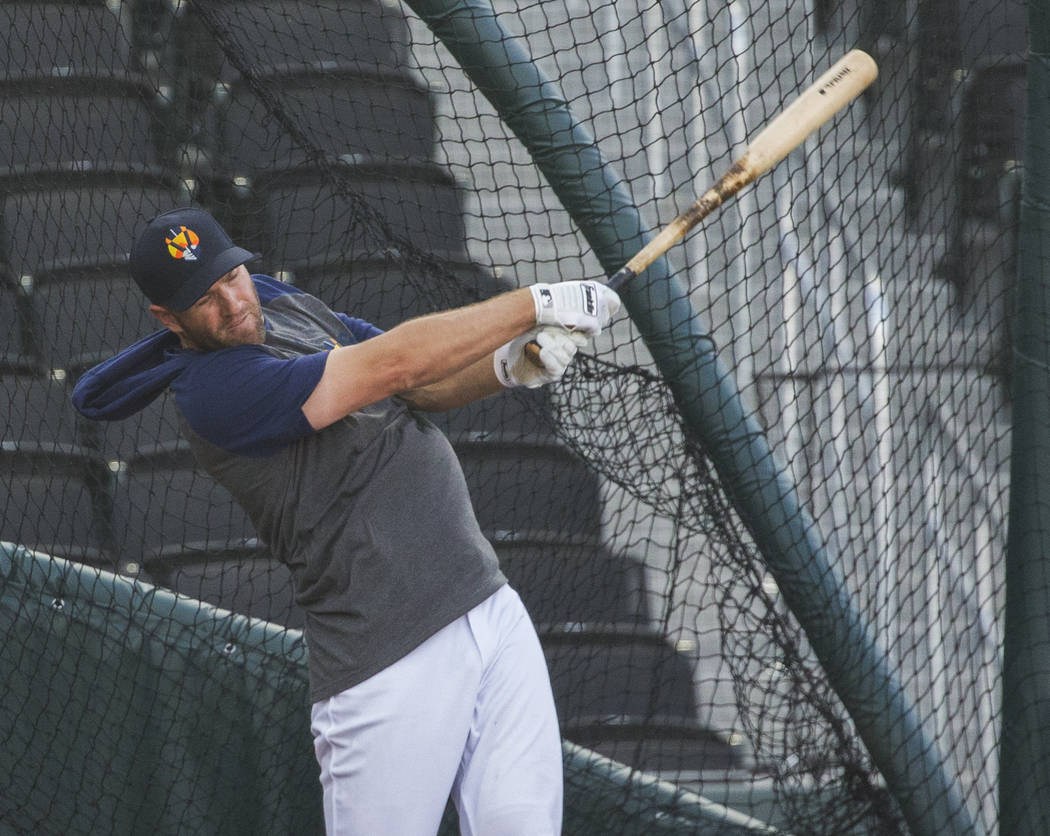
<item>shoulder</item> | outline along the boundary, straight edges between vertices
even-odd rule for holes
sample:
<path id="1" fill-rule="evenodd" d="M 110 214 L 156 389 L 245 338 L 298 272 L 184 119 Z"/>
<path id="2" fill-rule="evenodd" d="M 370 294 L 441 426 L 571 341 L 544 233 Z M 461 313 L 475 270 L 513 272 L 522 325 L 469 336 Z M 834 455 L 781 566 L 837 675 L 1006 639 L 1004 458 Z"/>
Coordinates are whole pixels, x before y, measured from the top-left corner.
<path id="1" fill-rule="evenodd" d="M 218 398 L 227 403 L 243 394 L 246 389 L 254 389 L 272 365 L 280 361 L 262 345 L 242 345 L 204 353 L 188 350 L 182 351 L 182 370 L 171 387 L 182 405 L 192 403 L 209 404 Z"/>
<path id="2" fill-rule="evenodd" d="M 253 274 L 252 278 L 260 297 L 260 304 L 272 315 L 288 312 L 300 318 L 304 317 L 326 329 L 331 336 L 338 336 L 340 344 L 363 341 L 384 332 L 367 320 L 334 310 L 324 301 L 300 289 L 274 278 L 259 274 Z"/>
<path id="3" fill-rule="evenodd" d="M 340 324 L 342 315 L 336 312 L 325 302 L 301 289 L 265 275 L 253 274 L 252 279 L 257 291 L 261 305 L 268 315 L 288 314 L 294 318 L 306 319 L 322 325 Z"/>
<path id="4" fill-rule="evenodd" d="M 196 383 L 206 382 L 209 378 L 254 365 L 264 363 L 273 356 L 264 345 L 251 344 L 224 348 L 216 351 L 202 352 L 185 349 L 179 352 L 182 368 L 179 380 L 184 385 L 191 380 Z"/>
<path id="5" fill-rule="evenodd" d="M 232 347 L 205 353 L 187 351 L 182 370 L 173 387 L 176 392 L 193 393 L 197 399 L 220 396 L 226 401 L 253 390 L 267 391 L 277 386 L 286 386 L 297 378 L 305 376 L 310 379 L 310 385 L 314 385 L 320 373 L 312 367 L 323 367 L 326 355 L 322 353 L 305 354 L 300 356 L 283 357 L 266 345 L 251 344 Z"/>
<path id="6" fill-rule="evenodd" d="M 279 280 L 263 274 L 252 274 L 252 279 L 260 299 L 260 303 L 264 306 L 284 296 L 308 296 L 305 292 L 298 288 Z"/>
<path id="7" fill-rule="evenodd" d="M 190 352 L 184 369 L 172 386 L 177 405 L 192 429 L 207 441 L 229 451 L 256 453 L 272 451 L 273 447 L 307 434 L 311 429 L 300 408 L 316 386 L 324 369 L 326 352 L 288 358 L 276 356 L 264 345 L 244 345 L 202 354 Z"/>

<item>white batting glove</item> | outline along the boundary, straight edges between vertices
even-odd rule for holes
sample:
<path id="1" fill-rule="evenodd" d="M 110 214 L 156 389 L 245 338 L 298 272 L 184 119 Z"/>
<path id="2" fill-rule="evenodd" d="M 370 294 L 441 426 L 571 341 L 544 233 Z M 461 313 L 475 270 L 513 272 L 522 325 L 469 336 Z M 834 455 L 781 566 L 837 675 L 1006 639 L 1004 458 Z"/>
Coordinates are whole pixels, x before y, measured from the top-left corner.
<path id="1" fill-rule="evenodd" d="M 494 354 L 494 366 L 497 377 L 504 387 L 524 386 L 530 388 L 536 388 L 560 379 L 580 347 L 588 342 L 588 337 L 579 332 L 570 332 L 558 327 L 545 326 L 533 329 L 503 345 Z M 525 346 L 530 342 L 536 342 L 540 348 L 538 357 L 541 365 L 536 365 L 525 353 Z"/>
<path id="2" fill-rule="evenodd" d="M 539 283 L 530 286 L 535 304 L 537 325 L 559 325 L 568 330 L 581 332 L 590 337 L 596 337 L 619 309 L 621 302 L 615 291 L 596 281 L 568 281 L 551 284 Z"/>

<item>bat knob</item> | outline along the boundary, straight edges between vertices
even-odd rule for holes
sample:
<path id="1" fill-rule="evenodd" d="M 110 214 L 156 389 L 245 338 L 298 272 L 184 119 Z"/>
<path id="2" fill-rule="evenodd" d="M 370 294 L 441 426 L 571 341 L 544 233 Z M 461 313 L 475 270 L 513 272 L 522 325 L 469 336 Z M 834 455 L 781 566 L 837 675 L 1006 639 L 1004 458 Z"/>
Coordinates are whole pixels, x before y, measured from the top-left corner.
<path id="1" fill-rule="evenodd" d="M 527 343 L 524 348 L 524 353 L 527 359 L 535 366 L 542 369 L 544 366 L 540 358 L 541 347 L 539 345 L 536 341 L 532 340 Z"/>

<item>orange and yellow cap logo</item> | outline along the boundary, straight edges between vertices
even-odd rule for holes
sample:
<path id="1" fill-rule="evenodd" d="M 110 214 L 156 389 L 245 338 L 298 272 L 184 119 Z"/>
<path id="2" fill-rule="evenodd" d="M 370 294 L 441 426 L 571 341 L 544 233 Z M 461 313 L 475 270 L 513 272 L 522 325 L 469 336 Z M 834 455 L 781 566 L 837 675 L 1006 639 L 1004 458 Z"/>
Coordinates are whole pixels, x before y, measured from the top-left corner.
<path id="1" fill-rule="evenodd" d="M 165 238 L 169 253 L 175 260 L 194 261 L 198 259 L 197 250 L 200 242 L 197 233 L 185 226 L 179 226 L 177 231 L 174 227 L 168 230 L 168 234 Z"/>

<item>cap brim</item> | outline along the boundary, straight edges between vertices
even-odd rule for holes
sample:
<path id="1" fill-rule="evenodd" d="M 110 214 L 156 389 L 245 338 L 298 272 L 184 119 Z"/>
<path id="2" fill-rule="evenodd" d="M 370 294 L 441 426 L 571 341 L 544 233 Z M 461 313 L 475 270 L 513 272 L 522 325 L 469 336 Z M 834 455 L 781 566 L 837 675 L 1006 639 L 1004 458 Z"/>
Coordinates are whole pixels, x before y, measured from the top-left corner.
<path id="1" fill-rule="evenodd" d="M 214 257 L 206 270 L 197 275 L 194 280 L 182 286 L 174 296 L 162 306 L 178 312 L 186 310 L 202 297 L 217 280 L 240 265 L 259 258 L 260 255 L 237 246 L 233 246 Z"/>

